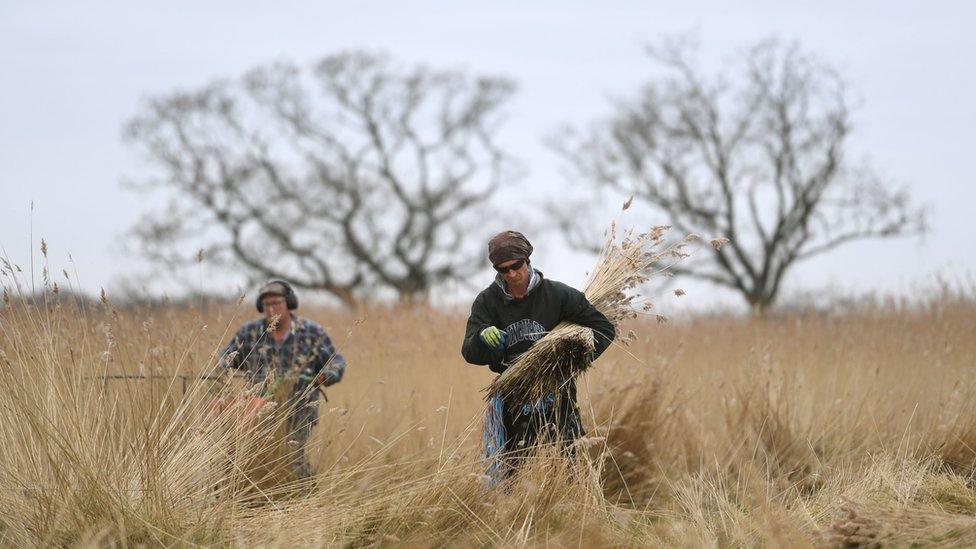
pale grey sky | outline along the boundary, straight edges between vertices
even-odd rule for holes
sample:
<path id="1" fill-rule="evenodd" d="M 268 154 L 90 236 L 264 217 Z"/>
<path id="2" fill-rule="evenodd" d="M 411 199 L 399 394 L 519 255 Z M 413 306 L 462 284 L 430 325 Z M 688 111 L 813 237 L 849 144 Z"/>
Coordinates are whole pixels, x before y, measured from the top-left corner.
<path id="1" fill-rule="evenodd" d="M 47 239 L 55 273 L 73 256 L 84 288 L 93 292 L 142 267 L 138 261 L 120 257 L 117 239 L 149 204 L 119 184 L 124 177 L 146 173 L 134 153 L 120 142 L 120 126 L 148 95 L 202 85 L 217 77 L 236 77 L 250 67 L 280 59 L 307 62 L 337 50 L 357 48 L 386 51 L 399 60 L 511 76 L 520 84 L 503 135 L 509 150 L 525 162 L 531 201 L 540 199 L 561 189 L 560 162 L 541 141 L 563 122 L 584 123 L 608 112 L 608 98 L 632 94 L 651 69 L 641 46 L 664 35 L 696 30 L 707 62 L 717 64 L 742 47 L 768 35 L 797 40 L 843 70 L 860 105 L 854 114 L 853 154 L 869 159 L 881 173 L 910 186 L 918 199 L 933 206 L 932 232 L 926 240 L 905 240 L 856 244 L 798 267 L 788 289 L 838 287 L 863 290 L 907 291 L 937 272 L 959 277 L 976 271 L 976 245 L 972 244 L 976 195 L 970 162 L 976 125 L 976 32 L 976 4 L 969 2 L 774 2 L 562 2 L 281 2 L 7 2 L 0 4 L 0 67 L 3 83 L 0 115 L 0 244 L 14 262 L 27 265 L 32 199 L 34 240 Z M 568 259 L 555 238 L 539 237 L 536 263 L 550 276 L 579 285 L 590 261 L 579 257 Z M 737 299 L 696 285 L 685 299 L 700 305 Z"/>

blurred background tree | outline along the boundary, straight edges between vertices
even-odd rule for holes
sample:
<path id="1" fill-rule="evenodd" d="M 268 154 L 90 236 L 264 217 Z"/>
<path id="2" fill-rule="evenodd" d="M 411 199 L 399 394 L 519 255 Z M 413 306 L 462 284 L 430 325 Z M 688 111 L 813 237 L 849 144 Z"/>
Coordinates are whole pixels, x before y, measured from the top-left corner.
<path id="1" fill-rule="evenodd" d="M 167 191 L 168 204 L 147 213 L 127 234 L 129 245 L 166 272 L 180 272 L 206 258 L 210 264 L 244 271 L 250 279 L 285 278 L 300 288 L 324 291 L 350 305 L 367 291 L 387 288 L 406 301 L 424 297 L 434 285 L 466 279 L 481 266 L 482 250 L 464 236 L 492 213 L 489 196 L 515 177 L 514 162 L 496 142 L 502 109 L 514 92 L 514 83 L 501 77 L 471 77 L 461 72 L 397 66 L 389 57 L 359 52 L 347 52 L 325 57 L 306 70 L 286 62 L 254 69 L 238 80 L 218 81 L 199 89 L 154 97 L 124 127 L 125 140 L 146 155 L 155 173 L 135 183 L 138 188 Z"/>
<path id="2" fill-rule="evenodd" d="M 672 268 L 672 272 L 727 287 L 741 294 L 752 308 L 762 311 L 774 303 L 787 273 L 799 262 L 856 240 L 921 234 L 925 229 L 925 210 L 913 204 L 907 191 L 882 179 L 868 166 L 851 163 L 846 150 L 852 126 L 847 88 L 836 70 L 794 44 L 768 40 L 751 47 L 730 69 L 713 75 L 696 66 L 697 46 L 687 35 L 648 48 L 649 57 L 663 69 L 662 75 L 647 82 L 632 99 L 615 102 L 612 115 L 582 130 L 570 128 L 554 139 L 554 148 L 563 156 L 572 173 L 596 193 L 607 189 L 649 208 L 657 219 L 665 219 L 681 232 L 728 238 L 728 245 L 708 248 L 693 259 Z M 601 227 L 585 222 L 574 205 L 554 204 L 550 209 L 571 247 L 594 250 Z"/>

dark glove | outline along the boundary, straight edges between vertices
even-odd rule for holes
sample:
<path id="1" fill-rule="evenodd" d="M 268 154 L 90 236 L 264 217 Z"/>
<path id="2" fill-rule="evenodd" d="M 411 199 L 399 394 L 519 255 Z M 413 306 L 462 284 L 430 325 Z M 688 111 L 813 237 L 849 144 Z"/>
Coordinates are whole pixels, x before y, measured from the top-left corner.
<path id="1" fill-rule="evenodd" d="M 314 381 L 316 387 L 326 387 L 331 385 L 337 382 L 336 377 L 333 372 L 326 370 L 321 370 L 317 375 Z"/>

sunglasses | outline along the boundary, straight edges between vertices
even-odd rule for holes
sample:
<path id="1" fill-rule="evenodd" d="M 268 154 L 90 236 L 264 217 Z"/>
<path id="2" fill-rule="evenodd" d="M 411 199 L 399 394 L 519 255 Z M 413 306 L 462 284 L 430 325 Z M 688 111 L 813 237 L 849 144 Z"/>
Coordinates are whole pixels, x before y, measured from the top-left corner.
<path id="1" fill-rule="evenodd" d="M 514 263 L 508 266 L 504 267 L 494 267 L 496 271 L 500 274 L 504 274 L 510 271 L 515 271 L 521 269 L 525 262 L 524 260 L 519 260 Z"/>

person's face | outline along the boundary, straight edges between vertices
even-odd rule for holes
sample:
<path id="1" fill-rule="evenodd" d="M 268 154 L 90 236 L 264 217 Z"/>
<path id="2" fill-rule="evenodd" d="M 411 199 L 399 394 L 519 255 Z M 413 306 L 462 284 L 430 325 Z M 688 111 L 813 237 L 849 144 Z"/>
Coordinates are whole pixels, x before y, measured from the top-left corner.
<path id="1" fill-rule="evenodd" d="M 495 267 L 496 271 L 500 273 L 508 286 L 520 287 L 528 282 L 530 273 L 528 262 L 524 260 L 510 260 L 501 263 Z"/>
<path id="2" fill-rule="evenodd" d="M 283 296 L 275 295 L 268 295 L 261 299 L 265 317 L 269 319 L 275 316 L 284 317 L 288 313 L 286 300 Z"/>

